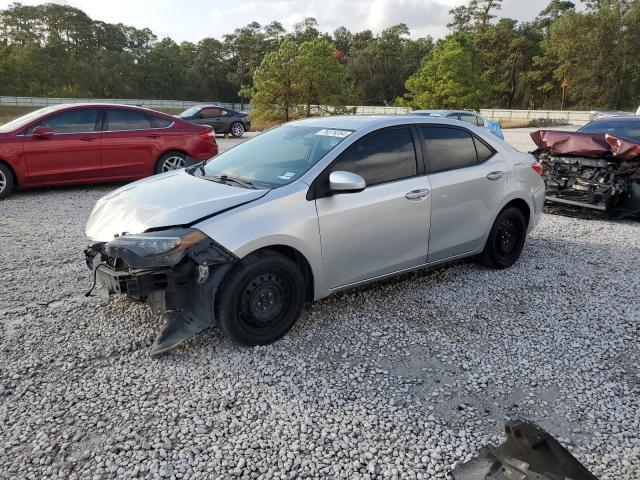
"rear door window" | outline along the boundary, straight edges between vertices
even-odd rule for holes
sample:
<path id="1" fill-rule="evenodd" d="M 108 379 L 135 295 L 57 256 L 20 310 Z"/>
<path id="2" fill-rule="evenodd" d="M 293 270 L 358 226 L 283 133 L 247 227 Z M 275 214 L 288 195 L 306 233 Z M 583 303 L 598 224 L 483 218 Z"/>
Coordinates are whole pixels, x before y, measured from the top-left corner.
<path id="1" fill-rule="evenodd" d="M 107 129 L 109 131 L 147 130 L 148 129 L 153 128 L 150 118 L 143 112 L 121 109 L 106 109 Z"/>
<path id="2" fill-rule="evenodd" d="M 477 125 L 477 116 L 472 114 L 460 114 L 460 120 L 474 125 Z"/>
<path id="3" fill-rule="evenodd" d="M 56 114 L 42 120 L 35 125 L 31 126 L 25 133 L 29 134 L 33 132 L 33 129 L 39 126 L 52 128 L 55 134 L 74 133 L 89 133 L 96 132 L 98 125 L 99 111 L 96 109 L 78 109 Z"/>
<path id="4" fill-rule="evenodd" d="M 358 174 L 364 178 L 367 185 L 374 185 L 410 177 L 417 175 L 416 155 L 411 133 L 408 128 L 399 128 L 376 133 L 359 140 L 347 150 L 333 166 L 331 171 L 346 171 Z"/>
<path id="5" fill-rule="evenodd" d="M 488 159 L 494 155 L 495 151 L 488 146 L 482 141 L 475 137 L 474 138 L 474 142 L 476 149 L 478 158 L 478 162 L 480 163 Z"/>
<path id="6" fill-rule="evenodd" d="M 211 118 L 218 117 L 223 115 L 222 110 L 219 108 L 208 107 L 210 108 L 203 108 L 200 113 L 202 119 L 203 118 Z"/>
<path id="7" fill-rule="evenodd" d="M 155 128 L 166 128 L 170 126 L 173 122 L 171 120 L 161 117 L 153 115 L 147 115 L 147 116 L 149 120 L 152 127 Z"/>
<path id="8" fill-rule="evenodd" d="M 428 161 L 431 173 L 448 170 L 467 167 L 478 163 L 478 157 L 473 137 L 470 132 L 459 128 L 441 127 L 421 127 L 421 131 L 424 139 Z"/>

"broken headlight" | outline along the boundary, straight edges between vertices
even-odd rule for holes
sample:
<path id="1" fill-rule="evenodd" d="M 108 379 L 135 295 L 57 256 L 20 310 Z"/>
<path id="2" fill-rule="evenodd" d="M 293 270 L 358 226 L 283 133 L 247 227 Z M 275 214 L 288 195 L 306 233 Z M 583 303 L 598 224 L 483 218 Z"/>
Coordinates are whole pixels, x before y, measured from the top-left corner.
<path id="1" fill-rule="evenodd" d="M 137 234 L 119 236 L 104 246 L 103 251 L 107 256 L 120 258 L 130 267 L 138 268 L 142 267 L 169 266 L 175 265 L 183 259 L 189 249 L 208 239 L 206 235 L 198 230 L 187 228 L 177 228 L 166 230 Z"/>

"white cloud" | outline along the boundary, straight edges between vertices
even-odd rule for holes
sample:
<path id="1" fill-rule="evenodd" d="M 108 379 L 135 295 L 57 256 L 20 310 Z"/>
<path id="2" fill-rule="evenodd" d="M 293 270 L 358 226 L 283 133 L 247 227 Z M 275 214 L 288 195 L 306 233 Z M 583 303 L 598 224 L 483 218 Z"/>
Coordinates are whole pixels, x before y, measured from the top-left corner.
<path id="1" fill-rule="evenodd" d="M 226 0 L 110 0 L 106 1 L 92 0 L 56 0 L 82 9 L 94 19 L 115 23 L 119 22 L 140 28 L 149 27 L 160 37 L 169 36 L 179 42 L 184 40 L 195 41 L 207 36 L 219 37 L 255 20 L 264 25 L 274 20 L 280 21 L 288 29 L 306 17 L 316 17 L 322 31 L 332 32 L 336 27 L 344 25 L 352 31 L 369 29 L 377 33 L 392 24 L 405 23 L 409 26 L 413 37 L 430 35 L 437 38 L 447 35 L 448 11 L 454 6 L 466 3 L 466 0 L 254 0 L 230 2 Z M 530 20 L 547 5 L 548 0 L 505 0 L 502 14 L 521 20 Z M 15 0 L 0 0 L 0 10 L 7 7 Z M 25 4 L 46 3 L 41 0 L 21 0 Z"/>

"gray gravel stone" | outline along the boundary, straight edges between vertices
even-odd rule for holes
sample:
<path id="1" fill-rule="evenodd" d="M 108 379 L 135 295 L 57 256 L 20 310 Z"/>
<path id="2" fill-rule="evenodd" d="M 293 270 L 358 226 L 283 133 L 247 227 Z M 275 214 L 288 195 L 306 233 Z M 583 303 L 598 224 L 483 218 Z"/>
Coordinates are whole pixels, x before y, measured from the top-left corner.
<path id="1" fill-rule="evenodd" d="M 273 346 L 238 348 L 213 329 L 162 358 L 149 358 L 148 348 L 161 323 L 145 306 L 102 295 L 84 297 L 91 280 L 82 258 L 84 222 L 96 199 L 114 187 L 101 186 L 22 192 L 0 203 L 0 478 L 134 478 L 138 477 L 195 478 L 445 478 L 455 463 L 467 460 L 484 444 L 499 441 L 506 419 L 530 418 L 560 438 L 601 479 L 640 478 L 640 388 L 638 338 L 640 303 L 640 224 L 633 222 L 589 221 L 546 215 L 529 239 L 522 258 L 513 268 L 496 273 L 467 261 L 403 277 L 329 298 L 309 307 L 291 333 Z"/>

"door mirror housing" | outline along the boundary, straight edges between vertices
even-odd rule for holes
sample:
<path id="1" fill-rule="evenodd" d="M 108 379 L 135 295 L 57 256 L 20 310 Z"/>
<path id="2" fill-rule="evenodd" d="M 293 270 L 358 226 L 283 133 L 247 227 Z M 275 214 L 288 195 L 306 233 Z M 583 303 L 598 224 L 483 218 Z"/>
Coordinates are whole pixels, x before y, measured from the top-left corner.
<path id="1" fill-rule="evenodd" d="M 366 187 L 366 182 L 361 176 L 354 173 L 343 171 L 333 171 L 329 177 L 329 187 L 331 192 L 336 193 L 353 193 L 363 191 Z"/>
<path id="2" fill-rule="evenodd" d="M 32 134 L 34 137 L 41 138 L 49 138 L 54 135 L 54 131 L 51 127 L 38 126 L 33 130 Z"/>

